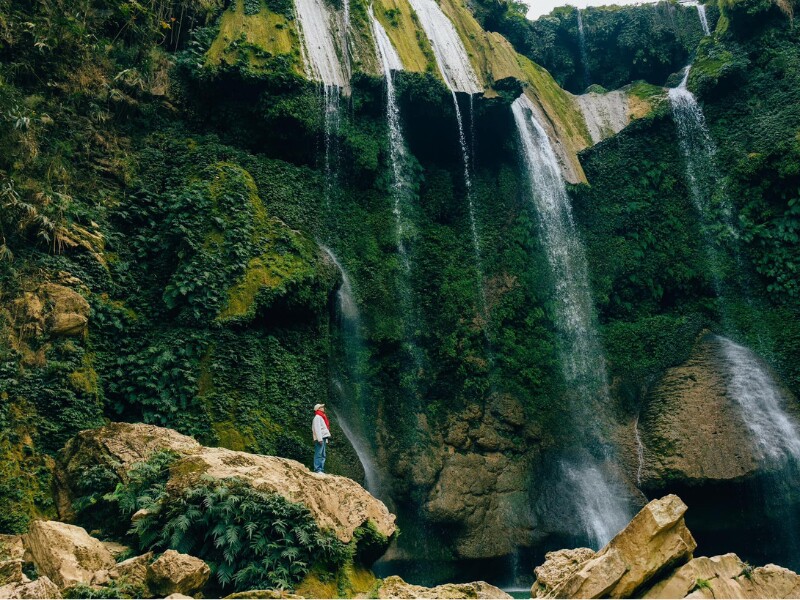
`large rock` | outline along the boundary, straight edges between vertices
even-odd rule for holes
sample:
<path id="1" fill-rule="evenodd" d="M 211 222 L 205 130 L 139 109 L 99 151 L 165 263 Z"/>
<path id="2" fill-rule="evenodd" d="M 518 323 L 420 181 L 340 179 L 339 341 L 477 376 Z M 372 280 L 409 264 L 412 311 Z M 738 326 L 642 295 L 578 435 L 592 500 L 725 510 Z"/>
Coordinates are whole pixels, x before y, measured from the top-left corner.
<path id="1" fill-rule="evenodd" d="M 642 509 L 626 527 L 595 555 L 576 567 L 575 563 L 581 555 L 556 556 L 562 563 L 562 573 L 559 573 L 555 559 L 545 564 L 546 578 L 534 584 L 532 592 L 539 597 L 574 598 L 596 598 L 600 597 L 623 598 L 631 597 L 656 574 L 690 560 L 696 544 L 684 521 L 686 506 L 677 496 L 670 495 L 651 502 Z"/>
<path id="2" fill-rule="evenodd" d="M 731 553 L 722 556 L 695 558 L 672 573 L 641 596 L 647 599 L 668 598 L 800 598 L 800 576 L 789 570 L 773 565 L 763 567 L 753 568 L 741 561 L 737 555 Z"/>
<path id="3" fill-rule="evenodd" d="M 62 597 L 59 589 L 48 577 L 40 577 L 37 580 L 19 583 L 13 583 L 0 587 L 0 598 L 7 599 L 59 599 Z"/>
<path id="4" fill-rule="evenodd" d="M 148 576 L 150 564 L 154 556 L 153 551 L 148 553 L 128 559 L 119 563 L 109 571 L 108 575 L 110 579 L 123 581 L 129 585 L 139 587 L 145 592 L 149 592 Z"/>
<path id="5" fill-rule="evenodd" d="M 496 587 L 482 581 L 460 584 L 446 584 L 430 588 L 409 584 L 397 576 L 391 576 L 383 580 L 378 592 L 378 599 L 455 599 L 472 598 L 503 599 L 512 597 Z"/>
<path id="6" fill-rule="evenodd" d="M 23 568 L 23 561 L 18 559 L 12 560 L 0 561 L 0 586 L 16 583 L 23 583 L 25 578 L 22 568 Z"/>
<path id="7" fill-rule="evenodd" d="M 182 594 L 191 595 L 200 591 L 206 584 L 210 576 L 210 569 L 205 562 L 197 558 L 171 550 L 167 550 L 155 561 L 149 565 L 148 576 L 149 588 L 155 592 L 164 596 L 175 594 Z"/>
<path id="8" fill-rule="evenodd" d="M 553 551 L 546 554 L 544 563 L 534 569 L 536 580 L 531 591 L 532 597 L 546 597 L 551 590 L 556 588 L 577 571 L 585 563 L 594 557 L 596 552 L 588 548 L 576 548 Z"/>
<path id="9" fill-rule="evenodd" d="M 697 343 L 689 359 L 683 364 L 668 370 L 648 395 L 638 424 L 643 446 L 642 485 L 648 489 L 664 489 L 676 483 L 694 486 L 712 483 L 735 483 L 755 476 L 766 465 L 759 458 L 742 411 L 735 399 L 730 397 L 728 391 L 730 372 L 726 367 L 719 337 L 705 335 Z M 793 406 L 795 402 L 787 401 L 787 407 Z"/>
<path id="10" fill-rule="evenodd" d="M 110 569 L 115 563 L 113 556 L 100 541 L 90 536 L 83 528 L 55 521 L 33 521 L 28 532 L 24 537 L 24 542 L 39 573 L 46 576 L 61 589 L 80 584 L 90 584 L 95 572 L 102 569 Z"/>
<path id="11" fill-rule="evenodd" d="M 56 478 L 59 488 L 59 510 L 68 514 L 70 505 L 78 494 L 78 481 L 82 472 L 89 467 L 104 466 L 124 481 L 130 468 L 136 463 L 144 461 L 156 451 L 169 449 L 181 456 L 171 469 L 167 488 L 172 495 L 210 479 L 236 478 L 258 490 L 279 494 L 288 500 L 305 505 L 321 528 L 332 530 L 339 540 L 346 543 L 351 540 L 356 529 L 370 520 L 380 533 L 388 538 L 396 531 L 395 518 L 383 503 L 373 497 L 356 482 L 345 477 L 313 473 L 299 462 L 278 457 L 257 455 L 220 448 L 203 447 L 191 438 L 165 428 L 139 424 L 114 423 L 101 428 L 82 432 L 70 440 L 62 452 Z"/>

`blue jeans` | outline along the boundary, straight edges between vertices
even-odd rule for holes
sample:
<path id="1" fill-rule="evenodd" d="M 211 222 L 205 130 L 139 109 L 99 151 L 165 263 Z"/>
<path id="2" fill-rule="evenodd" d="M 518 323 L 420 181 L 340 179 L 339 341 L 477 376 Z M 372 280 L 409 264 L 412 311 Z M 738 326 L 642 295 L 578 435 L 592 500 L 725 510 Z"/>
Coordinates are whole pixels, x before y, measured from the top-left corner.
<path id="1" fill-rule="evenodd" d="M 315 440 L 314 444 L 315 448 L 314 457 L 314 472 L 320 473 L 324 472 L 324 466 L 326 458 L 326 448 L 327 444 L 325 441 L 321 442 L 316 442 Z"/>

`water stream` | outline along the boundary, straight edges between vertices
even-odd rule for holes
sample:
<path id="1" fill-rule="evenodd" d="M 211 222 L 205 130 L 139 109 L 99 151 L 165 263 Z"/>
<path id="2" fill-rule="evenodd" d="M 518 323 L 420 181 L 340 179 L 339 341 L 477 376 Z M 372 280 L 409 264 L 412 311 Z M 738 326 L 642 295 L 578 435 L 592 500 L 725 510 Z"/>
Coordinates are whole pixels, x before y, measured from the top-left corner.
<path id="1" fill-rule="evenodd" d="M 379 497 L 381 480 L 375 461 L 370 437 L 366 432 L 372 429 L 368 418 L 370 408 L 365 397 L 365 387 L 362 377 L 363 343 L 361 318 L 350 278 L 337 257 L 328 247 L 320 245 L 321 250 L 327 255 L 340 273 L 341 283 L 336 295 L 336 306 L 341 338 L 343 361 L 337 372 L 335 368 L 331 381 L 336 400 L 335 415 L 338 423 L 357 455 L 365 474 L 365 488 L 374 496 Z"/>
<path id="2" fill-rule="evenodd" d="M 576 430 L 576 438 L 583 440 L 584 450 L 571 459 L 561 462 L 562 478 L 570 490 L 563 498 L 570 498 L 574 511 L 587 538 L 598 547 L 604 544 L 628 522 L 632 512 L 603 465 L 610 462 L 613 453 L 602 440 L 603 436 L 595 423 L 610 402 L 603 350 L 597 335 L 584 250 L 573 220 L 571 207 L 559 166 L 548 136 L 536 118 L 534 107 L 526 96 L 522 95 L 511 106 L 519 134 L 524 162 L 529 181 L 532 202 L 537 216 L 539 234 L 553 277 L 555 289 L 555 314 L 560 340 L 559 352 L 565 381 L 573 396 L 570 407 L 571 426 Z"/>
<path id="3" fill-rule="evenodd" d="M 706 6 L 698 2 L 696 5 L 700 22 L 705 36 L 710 36 L 711 32 L 709 26 L 706 13 Z"/>
<path id="4" fill-rule="evenodd" d="M 312 80 L 321 82 L 325 87 L 334 86 L 349 92 L 349 79 L 346 66 L 339 57 L 348 55 L 342 47 L 341 25 L 337 23 L 338 15 L 329 9 L 324 0 L 295 0 L 294 5 L 297 19 L 306 76 Z"/>

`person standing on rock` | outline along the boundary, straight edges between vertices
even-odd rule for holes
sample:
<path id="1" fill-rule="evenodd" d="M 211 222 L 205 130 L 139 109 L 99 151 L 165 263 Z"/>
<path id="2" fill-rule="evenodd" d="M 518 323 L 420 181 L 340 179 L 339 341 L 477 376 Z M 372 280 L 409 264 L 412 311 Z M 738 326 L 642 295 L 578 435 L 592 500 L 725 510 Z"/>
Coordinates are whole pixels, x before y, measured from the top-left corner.
<path id="1" fill-rule="evenodd" d="M 331 434 L 329 429 L 330 425 L 328 417 L 325 412 L 325 404 L 316 404 L 314 407 L 315 415 L 312 422 L 312 433 L 315 447 L 313 469 L 317 473 L 323 473 L 326 456 L 327 445 L 330 441 Z"/>

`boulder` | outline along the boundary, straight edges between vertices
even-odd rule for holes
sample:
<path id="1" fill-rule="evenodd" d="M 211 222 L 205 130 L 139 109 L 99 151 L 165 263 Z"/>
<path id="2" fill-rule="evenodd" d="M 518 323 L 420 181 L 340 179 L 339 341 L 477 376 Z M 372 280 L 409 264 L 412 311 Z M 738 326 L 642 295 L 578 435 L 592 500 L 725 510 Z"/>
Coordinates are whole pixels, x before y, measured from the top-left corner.
<path id="1" fill-rule="evenodd" d="M 16 535 L 0 534 L 0 560 L 24 560 L 25 550 L 24 546 L 21 535 Z"/>
<path id="2" fill-rule="evenodd" d="M 596 553 L 589 548 L 578 548 L 553 551 L 546 554 L 544 563 L 534 569 L 536 580 L 531 590 L 531 597 L 544 597 L 548 595 L 549 591 L 554 589 L 574 573 L 585 563 L 594 557 Z"/>
<path id="3" fill-rule="evenodd" d="M 59 589 L 57 585 L 51 581 L 48 577 L 44 576 L 37 579 L 38 580 L 19 583 L 13 583 L 0 587 L 0 598 L 7 599 L 59 599 L 62 597 Z"/>
<path id="4" fill-rule="evenodd" d="M 757 448 L 750 442 L 752 435 L 739 404 L 729 394 L 730 371 L 726 366 L 720 338 L 705 334 L 697 343 L 689 359 L 684 363 L 668 370 L 648 395 L 638 424 L 643 448 L 643 460 L 641 482 L 644 488 L 653 490 L 674 487 L 675 483 L 692 486 L 720 483 L 737 483 L 755 476 L 768 465 L 759 458 Z M 790 393 L 784 389 L 787 410 L 797 405 Z"/>
<path id="5" fill-rule="evenodd" d="M 24 543 L 39 573 L 46 576 L 61 589 L 80 584 L 90 584 L 96 571 L 103 569 L 110 569 L 115 563 L 113 556 L 100 541 L 90 536 L 83 528 L 55 521 L 35 521 L 30 524 L 29 532 L 24 537 Z"/>
<path id="6" fill-rule="evenodd" d="M 156 593 L 166 596 L 172 594 L 184 594 L 189 595 L 199 592 L 206 584 L 210 576 L 210 569 L 206 563 L 200 559 L 168 549 L 159 558 L 149 565 L 147 577 L 148 587 Z"/>
<path id="7" fill-rule="evenodd" d="M 679 568 L 657 583 L 641 596 L 648 599 L 667 598 L 794 598 L 800 597 L 800 576 L 789 570 L 773 565 L 763 567 L 753 568 L 743 562 L 733 553 L 720 556 L 695 558 Z"/>
<path id="8" fill-rule="evenodd" d="M 130 468 L 160 450 L 171 450 L 181 457 L 171 468 L 168 489 L 172 495 L 211 479 L 236 478 L 257 490 L 278 494 L 290 501 L 305 504 L 320 528 L 330 530 L 343 542 L 348 543 L 356 530 L 370 520 L 379 533 L 388 538 L 396 531 L 395 518 L 383 503 L 373 497 L 356 482 L 344 477 L 313 473 L 299 462 L 278 457 L 257 455 L 220 448 L 203 447 L 193 439 L 168 429 L 140 424 L 113 423 L 102 428 L 82 432 L 68 442 L 61 454 L 57 475 L 59 510 L 68 514 L 70 505 L 78 495 L 77 484 L 82 471 L 89 467 L 104 466 L 125 482 Z"/>
<path id="9" fill-rule="evenodd" d="M 670 495 L 649 503 L 638 513 L 626 527 L 595 555 L 590 557 L 588 552 L 577 550 L 570 554 L 556 555 L 550 564 L 546 563 L 540 571 L 545 577 L 535 583 L 532 590 L 538 597 L 575 598 L 595 598 L 600 597 L 623 598 L 631 597 L 656 574 L 690 560 L 696 544 L 684 521 L 686 506 L 677 496 Z M 588 557 L 585 562 L 575 565 L 582 556 Z"/>
<path id="10" fill-rule="evenodd" d="M 119 563 L 109 571 L 109 577 L 114 580 L 120 580 L 130 585 L 140 587 L 144 590 L 148 590 L 148 568 L 154 557 L 153 551 L 148 553 L 128 559 Z"/>
<path id="11" fill-rule="evenodd" d="M 512 597 L 498 588 L 482 581 L 460 584 L 446 584 L 430 588 L 409 584 L 397 576 L 390 576 L 383 580 L 378 592 L 378 598 L 385 599 L 444 599 L 477 598 L 503 599 Z"/>
<path id="12" fill-rule="evenodd" d="M 82 334 L 86 329 L 90 312 L 90 305 L 84 297 L 74 290 L 58 284 L 48 283 L 39 287 L 39 294 L 45 298 L 46 304 L 49 308 L 49 315 L 47 319 L 47 329 L 51 336 L 72 336 Z"/>
<path id="13" fill-rule="evenodd" d="M 125 545 L 116 542 L 110 541 L 101 541 L 106 548 L 117 561 L 121 555 L 131 552 L 131 548 Z"/>
<path id="14" fill-rule="evenodd" d="M 23 561 L 19 559 L 12 560 L 0 561 L 0 586 L 4 586 L 9 584 L 20 583 L 24 582 L 25 577 L 22 569 L 23 565 Z"/>

